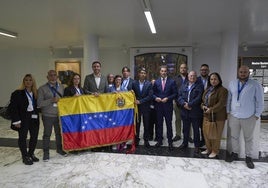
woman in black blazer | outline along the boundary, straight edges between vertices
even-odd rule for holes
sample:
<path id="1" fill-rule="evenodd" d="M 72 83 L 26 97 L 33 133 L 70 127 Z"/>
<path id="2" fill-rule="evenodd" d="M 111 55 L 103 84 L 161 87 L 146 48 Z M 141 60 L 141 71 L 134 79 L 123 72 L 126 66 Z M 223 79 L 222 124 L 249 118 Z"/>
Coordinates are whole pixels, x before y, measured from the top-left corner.
<path id="1" fill-rule="evenodd" d="M 27 165 L 31 165 L 35 162 L 40 161 L 34 154 L 37 142 L 39 130 L 39 116 L 37 108 L 37 88 L 35 80 L 31 74 L 26 74 L 23 79 L 23 81 L 19 89 L 13 92 L 11 96 L 10 104 L 11 110 L 11 127 L 18 131 L 19 138 L 18 139 L 18 144 L 21 152 L 23 163 Z M 30 134 L 29 148 L 27 152 L 27 138 L 28 130 Z"/>
<path id="2" fill-rule="evenodd" d="M 84 94 L 85 94 L 85 93 L 82 87 L 81 86 L 81 77 L 78 73 L 74 73 L 71 77 L 71 78 L 68 84 L 68 88 L 67 86 L 64 91 L 64 96 L 78 96 Z"/>

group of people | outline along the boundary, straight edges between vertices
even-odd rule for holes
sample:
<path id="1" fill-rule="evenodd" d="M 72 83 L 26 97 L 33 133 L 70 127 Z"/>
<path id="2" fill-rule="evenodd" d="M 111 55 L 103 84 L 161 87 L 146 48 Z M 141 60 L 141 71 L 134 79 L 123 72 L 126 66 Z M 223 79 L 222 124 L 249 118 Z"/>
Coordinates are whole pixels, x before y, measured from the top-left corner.
<path id="1" fill-rule="evenodd" d="M 44 127 L 43 138 L 43 161 L 49 161 L 49 151 L 50 139 L 53 126 L 55 131 L 57 153 L 66 157 L 66 153 L 62 148 L 62 142 L 58 112 L 57 103 L 60 98 L 66 96 L 77 96 L 85 94 L 91 94 L 97 97 L 102 93 L 113 92 L 134 91 L 136 98 L 136 103 L 138 107 L 138 114 L 136 122 L 136 133 L 135 144 L 139 147 L 140 137 L 141 120 L 143 120 L 144 131 L 143 138 L 145 147 L 150 147 L 150 142 L 153 138 L 153 132 L 155 132 L 155 147 L 160 147 L 163 143 L 163 123 L 165 119 L 167 133 L 168 147 L 170 151 L 174 150 L 173 143 L 179 140 L 183 137 L 183 142 L 178 148 L 185 151 L 192 136 L 196 154 L 200 152 L 200 146 L 206 145 L 206 149 L 200 153 L 210 158 L 214 158 L 219 154 L 221 136 L 227 118 L 228 120 L 228 137 L 230 145 L 230 150 L 226 161 L 231 162 L 238 159 L 240 128 L 244 134 L 246 153 L 246 163 L 249 168 L 254 168 L 252 158 L 253 132 L 257 119 L 259 119 L 263 109 L 263 91 L 261 85 L 255 81 L 249 78 L 249 68 L 246 66 L 241 66 L 238 71 L 238 78 L 230 83 L 228 90 L 222 86 L 222 80 L 219 74 L 216 72 L 209 74 L 209 67 L 206 63 L 202 65 L 200 71 L 200 76 L 198 77 L 196 71 L 188 71 L 186 63 L 182 63 L 179 68 L 180 74 L 173 78 L 168 76 L 168 66 L 162 65 L 159 70 L 160 77 L 152 81 L 147 80 L 147 71 L 144 67 L 138 70 L 137 80 L 130 78 L 130 70 L 127 66 L 122 68 L 122 75 L 118 75 L 108 74 L 107 77 L 101 74 L 101 63 L 97 61 L 92 63 L 93 73 L 85 77 L 83 88 L 81 85 L 81 77 L 78 73 L 73 74 L 66 88 L 58 82 L 57 74 L 55 70 L 48 71 L 47 78 L 48 82 L 37 89 L 35 81 L 31 74 L 26 74 L 20 88 L 12 93 L 11 97 L 12 115 L 12 123 L 18 130 L 19 136 L 18 143 L 24 164 L 29 165 L 40 160 L 34 155 L 39 129 L 39 117 L 38 108 L 40 108 Z M 209 134 L 211 118 L 213 116 L 217 126 L 217 134 L 212 140 Z M 176 134 L 173 138 L 172 123 L 173 109 L 175 113 Z M 29 149 L 27 151 L 27 137 L 28 131 L 30 134 Z"/>

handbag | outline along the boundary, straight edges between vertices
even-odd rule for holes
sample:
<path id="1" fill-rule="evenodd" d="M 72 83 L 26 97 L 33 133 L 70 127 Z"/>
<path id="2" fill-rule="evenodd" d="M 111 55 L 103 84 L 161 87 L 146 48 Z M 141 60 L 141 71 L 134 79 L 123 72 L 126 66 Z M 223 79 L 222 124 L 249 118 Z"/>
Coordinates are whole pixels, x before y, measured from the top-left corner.
<path id="1" fill-rule="evenodd" d="M 0 116 L 7 120 L 11 120 L 11 114 L 10 110 L 11 112 L 10 107 L 10 102 L 8 102 L 5 106 L 0 109 Z"/>
<path id="2" fill-rule="evenodd" d="M 216 115 L 212 112 L 214 111 L 212 111 L 211 116 L 211 122 L 210 120 L 209 124 L 208 139 L 217 139 L 218 130 L 217 129 L 217 124 L 214 116 Z"/>

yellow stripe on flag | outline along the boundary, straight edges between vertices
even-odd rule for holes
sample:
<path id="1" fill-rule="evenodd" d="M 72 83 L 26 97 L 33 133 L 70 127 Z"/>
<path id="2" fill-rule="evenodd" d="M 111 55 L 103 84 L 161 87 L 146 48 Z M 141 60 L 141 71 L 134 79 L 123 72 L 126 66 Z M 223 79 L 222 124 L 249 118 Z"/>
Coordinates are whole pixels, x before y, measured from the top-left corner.
<path id="1" fill-rule="evenodd" d="M 127 109 L 132 108 L 136 105 L 134 104 L 135 98 L 135 96 L 133 92 L 130 91 L 128 92 L 111 93 L 101 94 L 97 97 L 93 95 L 84 95 L 73 97 L 71 97 L 61 98 L 58 103 L 59 113 L 60 116 L 63 116 L 72 114 L 76 114 L 91 113 L 100 112 L 111 111 Z"/>

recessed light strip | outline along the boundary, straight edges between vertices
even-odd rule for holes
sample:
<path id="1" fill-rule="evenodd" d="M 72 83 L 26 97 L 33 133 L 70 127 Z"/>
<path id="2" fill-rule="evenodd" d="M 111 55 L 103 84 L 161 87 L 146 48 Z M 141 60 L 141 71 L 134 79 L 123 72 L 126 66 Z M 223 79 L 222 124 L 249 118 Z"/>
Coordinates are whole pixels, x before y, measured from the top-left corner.
<path id="1" fill-rule="evenodd" d="M 9 31 L 2 29 L 0 29 L 0 35 L 7 36 L 8 37 L 17 38 L 18 36 L 18 34 L 14 32 Z"/>
<path id="2" fill-rule="evenodd" d="M 156 34 L 156 31 L 153 19 L 152 18 L 151 12 L 149 11 L 144 11 L 144 13 L 146 17 L 148 23 L 151 31 L 153 33 L 151 34 Z"/>

